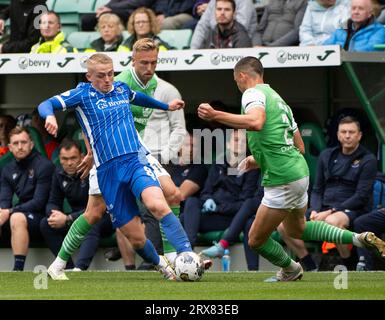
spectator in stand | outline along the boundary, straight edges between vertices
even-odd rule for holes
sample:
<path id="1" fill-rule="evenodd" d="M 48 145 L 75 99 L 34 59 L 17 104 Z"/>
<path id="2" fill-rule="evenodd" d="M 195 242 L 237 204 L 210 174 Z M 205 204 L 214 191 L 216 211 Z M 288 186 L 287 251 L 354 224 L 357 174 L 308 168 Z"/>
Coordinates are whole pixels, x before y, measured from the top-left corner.
<path id="1" fill-rule="evenodd" d="M 193 1 L 189 0 L 176 0 L 172 1 L 166 0 L 156 0 L 153 8 L 157 15 L 158 24 L 160 25 L 161 29 L 184 29 L 186 24 L 190 23 L 193 19 L 192 13 L 193 5 Z"/>
<path id="2" fill-rule="evenodd" d="M 6 226 L 10 229 L 12 249 L 15 261 L 13 271 L 23 271 L 29 245 L 30 238 L 37 239 L 41 238 L 39 227 L 40 221 L 44 215 L 44 211 L 48 198 L 54 166 L 51 162 L 37 152 L 33 150 L 34 145 L 29 133 L 26 128 L 16 127 L 10 131 L 9 137 L 10 141 L 9 147 L 15 159 L 4 167 L 2 171 L 0 198 L 0 227 L 4 227 L 4 224 L 9 221 Z M 18 199 L 18 204 L 13 205 L 13 199 L 14 193 Z"/>
<path id="3" fill-rule="evenodd" d="M 0 44 L 0 53 L 26 53 L 30 52 L 32 45 L 38 41 L 40 35 L 38 27 L 38 17 L 43 11 L 47 11 L 46 0 L 11 0 L 9 6 L 0 12 L 0 34 L 4 35 L 5 29 L 5 22 L 9 17 L 10 21 L 10 33 L 9 40 L 4 43 Z"/>
<path id="4" fill-rule="evenodd" d="M 257 47 L 262 46 L 294 46 L 299 44 L 299 29 L 302 22 L 307 4 L 307 0 L 270 0 L 264 9 L 264 10 L 261 20 L 258 25 L 257 30 L 257 40 L 255 44 Z"/>
<path id="5" fill-rule="evenodd" d="M 100 17 L 105 13 L 111 13 L 115 14 L 119 16 L 124 25 L 127 23 L 129 17 L 133 11 L 140 7 L 146 7 L 150 8 L 156 0 L 110 0 L 107 4 L 96 9 L 96 13 L 88 14 L 82 16 L 81 23 L 81 29 L 84 31 L 94 31 Z"/>
<path id="6" fill-rule="evenodd" d="M 328 39 L 323 42 L 324 45 L 337 44 L 347 51 L 374 51 L 374 45 L 385 43 L 385 29 L 383 25 L 376 21 L 374 11 L 375 6 L 379 3 L 374 3 L 374 0 L 352 0 L 351 5 L 351 17 L 348 19 L 347 24 L 344 28 L 338 29 Z"/>
<path id="7" fill-rule="evenodd" d="M 196 0 L 192 11 L 193 17 L 194 19 L 184 24 L 184 28 L 194 30 L 199 20 L 207 8 L 208 4 L 210 0 Z"/>
<path id="8" fill-rule="evenodd" d="M 59 157 L 61 167 L 57 167 L 53 176 L 50 194 L 46 210 L 46 217 L 41 220 L 40 225 L 41 232 L 46 242 L 52 253 L 56 256 L 59 252 L 62 243 L 73 221 L 75 220 L 84 212 L 87 205 L 89 185 L 88 178 L 81 180 L 80 176 L 77 172 L 78 167 L 82 160 L 81 148 L 77 142 L 69 139 L 64 139 L 59 148 Z M 114 233 L 109 215 L 104 214 L 101 220 L 93 226 L 83 242 L 82 242 L 75 266 L 79 270 L 87 270 L 98 247 L 101 236 L 108 236 Z M 71 208 L 71 212 L 67 213 L 62 212 L 65 199 L 67 200 Z M 73 268 L 73 262 L 69 260 L 67 267 Z"/>
<path id="9" fill-rule="evenodd" d="M 341 28 L 350 17 L 350 0 L 317 0 L 313 1 L 309 1 L 305 13 L 304 17 L 299 30 L 300 42 L 300 46 L 321 45 L 327 39 L 328 39 L 335 30 Z"/>
<path id="10" fill-rule="evenodd" d="M 57 140 L 49 134 L 45 128 L 45 124 L 43 119 L 39 116 L 38 109 L 36 108 L 32 111 L 31 126 L 33 127 L 39 132 L 42 139 L 47 156 L 49 160 L 54 160 L 58 157 L 59 153 L 58 146 L 59 148 L 59 144 Z"/>
<path id="11" fill-rule="evenodd" d="M 160 28 L 156 18 L 155 14 L 152 9 L 141 7 L 143 8 L 139 8 L 132 13 L 127 24 L 127 30 L 130 35 L 118 49 L 119 52 L 125 52 L 132 51 L 134 43 L 138 40 L 144 38 L 149 38 L 153 40 L 158 46 L 160 51 L 164 51 L 166 50 L 173 49 L 170 45 L 157 36 L 160 32 Z"/>
<path id="12" fill-rule="evenodd" d="M 0 115 L 0 157 L 2 156 L 9 151 L 9 145 L 8 147 L 9 141 L 9 132 L 16 126 L 16 122 L 15 118 L 10 115 Z"/>
<path id="13" fill-rule="evenodd" d="M 215 18 L 216 6 L 216 0 L 211 0 L 208 4 L 206 9 L 200 19 L 194 31 L 190 45 L 191 49 L 200 49 L 209 47 L 207 34 L 209 33 L 211 29 L 215 29 L 217 23 Z M 256 31 L 258 23 L 257 22 L 257 14 L 253 4 L 251 0 L 235 0 L 236 7 L 237 9 L 235 13 L 235 20 L 244 26 L 248 33 L 253 45 L 257 44 Z"/>
<path id="14" fill-rule="evenodd" d="M 31 53 L 71 53 L 73 52 L 78 53 L 77 49 L 72 47 L 65 39 L 65 34 L 61 30 L 61 24 L 59 15 L 53 11 L 47 11 L 41 15 L 40 20 L 40 31 L 41 37 L 38 43 L 34 44 L 31 49 Z"/>
<path id="15" fill-rule="evenodd" d="M 251 41 L 245 28 L 238 22 L 234 18 L 236 9 L 234 0 L 216 0 L 215 17 L 217 24 L 207 35 L 208 40 L 204 42 L 209 44 L 207 48 L 237 48 L 252 47 Z"/>
<path id="16" fill-rule="evenodd" d="M 98 38 L 91 42 L 91 48 L 86 49 L 85 52 L 116 52 L 123 41 L 123 35 L 122 35 L 124 28 L 119 17 L 112 13 L 106 13 L 99 17 L 98 24 L 98 30 L 102 37 Z"/>
<path id="17" fill-rule="evenodd" d="M 186 199 L 184 208 L 181 219 L 192 246 L 196 245 L 198 232 L 204 232 L 224 230 L 229 227 L 235 215 L 247 199 L 253 197 L 257 188 L 258 173 L 255 169 L 242 175 L 236 169 L 239 162 L 239 155 L 243 153 L 246 154 L 246 138 L 243 130 L 234 130 L 226 149 L 231 150 L 224 164 L 214 164 L 210 167 L 209 174 L 204 187 L 199 197 L 190 197 Z"/>

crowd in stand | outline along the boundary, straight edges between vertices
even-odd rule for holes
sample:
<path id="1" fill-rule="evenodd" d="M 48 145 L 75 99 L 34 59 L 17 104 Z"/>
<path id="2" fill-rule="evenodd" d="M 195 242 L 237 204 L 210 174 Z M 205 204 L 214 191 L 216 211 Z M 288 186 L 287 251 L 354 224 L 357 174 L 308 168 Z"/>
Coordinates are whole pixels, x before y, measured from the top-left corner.
<path id="1" fill-rule="evenodd" d="M 385 43 L 385 10 L 381 10 L 384 3 L 372 0 L 269 0 L 263 8 L 263 13 L 258 14 L 252 0 L 178 0 L 174 1 L 160 0 L 112 0 L 96 9 L 95 13 L 81 15 L 80 27 L 82 31 L 100 31 L 100 38 L 95 40 L 86 51 L 130 51 L 135 40 L 145 36 L 155 38 L 164 50 L 175 49 L 157 35 L 161 30 L 192 29 L 193 33 L 190 45 L 191 49 L 218 48 L 229 48 L 293 46 L 304 46 L 337 44 L 347 51 L 375 51 L 376 47 Z M 46 0 L 10 0 L 10 5 L 0 12 L 0 33 L 5 34 L 6 19 L 10 19 L 10 32 L 1 39 L 0 53 L 55 53 L 78 52 L 66 40 L 67 35 L 61 31 L 60 13 L 51 12 L 44 14 L 34 8 L 39 5 L 44 8 Z M 124 38 L 123 30 L 128 31 L 128 39 Z"/>

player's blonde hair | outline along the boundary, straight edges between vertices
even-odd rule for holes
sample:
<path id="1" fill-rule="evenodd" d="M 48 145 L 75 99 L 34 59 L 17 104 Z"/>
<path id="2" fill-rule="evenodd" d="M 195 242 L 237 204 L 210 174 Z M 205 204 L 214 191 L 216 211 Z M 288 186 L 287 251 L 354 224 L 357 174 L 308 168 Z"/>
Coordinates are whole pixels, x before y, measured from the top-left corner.
<path id="1" fill-rule="evenodd" d="M 148 51 L 152 51 L 157 50 L 155 51 L 159 52 L 159 47 L 155 41 L 149 38 L 143 38 L 136 41 L 133 46 L 133 57 L 137 52 Z"/>
<path id="2" fill-rule="evenodd" d="M 88 69 L 94 69 L 95 65 L 100 64 L 109 64 L 113 65 L 113 60 L 107 55 L 103 53 L 96 53 L 89 57 L 86 62 L 87 68 Z"/>

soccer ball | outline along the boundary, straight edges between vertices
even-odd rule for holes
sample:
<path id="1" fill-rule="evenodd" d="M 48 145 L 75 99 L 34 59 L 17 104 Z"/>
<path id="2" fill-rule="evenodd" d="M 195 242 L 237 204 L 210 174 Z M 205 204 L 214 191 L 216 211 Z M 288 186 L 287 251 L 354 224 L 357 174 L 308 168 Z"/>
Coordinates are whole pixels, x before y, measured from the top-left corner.
<path id="1" fill-rule="evenodd" d="M 176 257 L 175 262 L 175 270 L 178 280 L 185 281 L 199 281 L 202 277 L 204 272 L 204 268 L 203 259 L 197 254 L 193 252 L 182 252 Z"/>

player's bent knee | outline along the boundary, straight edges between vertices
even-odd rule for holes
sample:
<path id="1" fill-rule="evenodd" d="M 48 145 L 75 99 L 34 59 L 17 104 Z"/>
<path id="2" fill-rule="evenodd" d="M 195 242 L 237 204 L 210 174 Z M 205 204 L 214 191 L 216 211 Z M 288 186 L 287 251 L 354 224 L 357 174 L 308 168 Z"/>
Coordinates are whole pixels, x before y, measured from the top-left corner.
<path id="1" fill-rule="evenodd" d="M 16 212 L 12 214 L 10 218 L 10 225 L 11 229 L 13 229 L 21 227 L 27 227 L 27 221 L 26 217 L 23 213 L 19 212 Z"/>
<path id="2" fill-rule="evenodd" d="M 176 190 L 171 194 L 166 196 L 166 200 L 169 205 L 179 205 L 181 201 L 181 193 L 178 189 L 174 189 Z"/>
<path id="3" fill-rule="evenodd" d="M 162 200 L 155 200 L 148 204 L 146 205 L 147 209 L 153 214 L 155 218 L 160 219 L 164 216 L 168 214 L 171 210 L 167 204 L 166 201 Z"/>
<path id="4" fill-rule="evenodd" d="M 145 246 L 146 240 L 147 239 L 143 237 L 139 238 L 135 237 L 130 237 L 129 240 L 133 248 L 133 249 L 138 250 L 136 249 L 141 249 Z"/>

